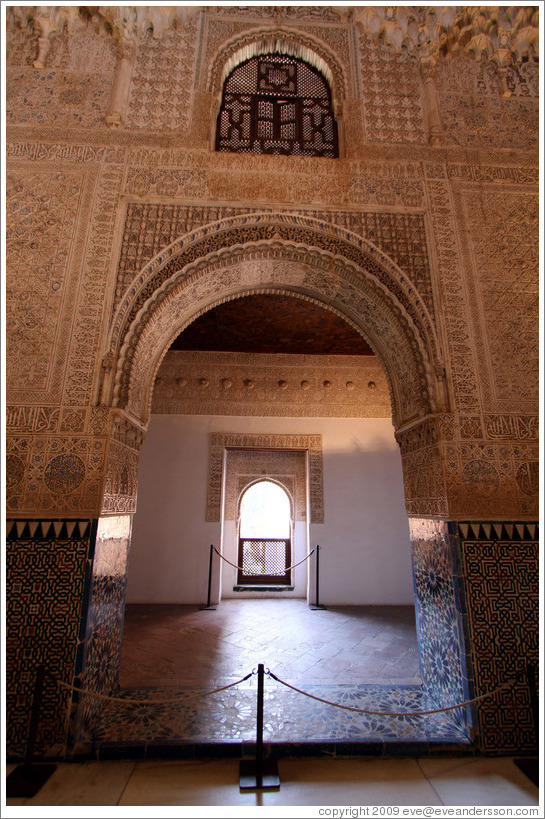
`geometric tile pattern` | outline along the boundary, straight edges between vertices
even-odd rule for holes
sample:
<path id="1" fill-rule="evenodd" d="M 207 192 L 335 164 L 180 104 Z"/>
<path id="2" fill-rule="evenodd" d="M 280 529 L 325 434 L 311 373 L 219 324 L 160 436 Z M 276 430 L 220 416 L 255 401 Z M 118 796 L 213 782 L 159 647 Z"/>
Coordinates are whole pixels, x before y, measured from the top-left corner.
<path id="1" fill-rule="evenodd" d="M 85 633 L 84 669 L 79 682 L 80 687 L 107 695 L 117 689 L 124 613 L 127 561 L 131 527 L 131 515 L 103 516 L 98 520 L 89 605 Z M 94 716 L 102 707 L 102 700 L 95 698 L 80 702 L 77 693 L 74 700 L 78 703 L 78 722 L 75 732 L 79 733 L 81 725 L 93 720 Z"/>
<path id="2" fill-rule="evenodd" d="M 81 666 L 83 650 L 81 622 L 82 610 L 90 579 L 90 552 L 93 543 L 91 521 L 52 520 L 42 521 L 7 521 L 6 580 L 7 607 L 6 616 L 6 706 L 9 719 L 7 726 L 7 752 L 16 758 L 24 754 L 28 738 L 29 720 L 37 666 L 41 664 L 58 680 L 70 683 Z M 54 756 L 62 752 L 66 733 L 69 703 L 69 696 L 49 679 L 45 681 L 35 753 Z"/>
<path id="3" fill-rule="evenodd" d="M 348 707 L 404 714 L 396 717 L 356 713 L 323 703 L 287 688 L 266 674 L 264 704 L 264 741 L 277 743 L 362 742 L 469 743 L 468 737 L 452 717 L 453 712 L 421 716 L 410 716 L 411 712 L 434 709 L 436 705 L 419 686 L 390 687 L 357 685 L 305 686 L 300 689 L 316 697 Z M 255 742 L 256 733 L 256 676 L 233 688 L 204 698 L 193 699 L 196 694 L 204 693 L 205 689 L 179 689 L 169 691 L 169 698 L 179 697 L 178 702 L 161 703 L 165 698 L 165 689 L 122 689 L 121 698 L 140 700 L 144 705 L 110 701 L 103 703 L 98 720 L 93 726 L 92 733 L 80 738 L 87 746 L 96 749 L 113 746 L 168 744 Z"/>
<path id="4" fill-rule="evenodd" d="M 409 519 L 413 548 L 413 572 L 419 651 L 424 690 L 441 706 L 451 705 L 467 700 L 469 691 L 465 663 L 465 649 L 459 591 L 459 579 L 456 574 L 452 547 L 446 524 L 436 521 Z M 462 728 L 471 715 L 461 710 L 450 712 L 452 717 Z"/>
<path id="5" fill-rule="evenodd" d="M 461 560 L 465 583 L 468 633 L 472 650 L 474 697 L 512 680 L 516 681 L 514 685 L 493 699 L 486 699 L 479 704 L 477 729 L 479 743 L 483 750 L 501 750 L 506 753 L 535 750 L 536 743 L 526 671 L 527 662 L 534 664 L 538 675 L 539 643 L 539 599 L 538 526 L 534 523 L 458 523 L 461 540 Z"/>
<path id="6" fill-rule="evenodd" d="M 304 600 L 259 599 L 222 601 L 215 612 L 201 612 L 196 606 L 156 605 L 131 605 L 126 609 L 118 701 L 102 701 L 93 721 L 82 727 L 78 747 L 82 753 L 94 745 L 98 747 L 169 743 L 229 743 L 254 740 L 256 676 L 206 698 L 187 696 L 216 689 L 239 681 L 262 661 L 280 680 L 265 676 L 265 740 L 273 742 L 448 742 L 467 743 L 467 738 L 453 712 L 413 717 L 411 713 L 438 707 L 419 684 L 413 607 L 331 607 L 319 613 L 312 612 Z M 307 697 L 284 686 L 280 679 L 310 694 L 344 706 L 404 714 L 397 717 L 354 713 Z M 144 706 L 122 702 L 131 699 L 144 700 Z"/>

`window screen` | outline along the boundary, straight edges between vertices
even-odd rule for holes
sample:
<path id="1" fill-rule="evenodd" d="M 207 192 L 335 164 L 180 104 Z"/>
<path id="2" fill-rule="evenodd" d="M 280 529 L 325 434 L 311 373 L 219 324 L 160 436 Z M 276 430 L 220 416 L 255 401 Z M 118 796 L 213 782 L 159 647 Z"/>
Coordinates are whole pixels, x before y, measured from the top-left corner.
<path id="1" fill-rule="evenodd" d="M 232 152 L 334 157 L 338 156 L 337 126 L 332 111 L 330 90 L 326 81 L 319 71 L 303 61 L 286 55 L 272 54 L 251 58 L 234 69 L 225 82 L 222 102 L 217 125 L 216 151 Z"/>

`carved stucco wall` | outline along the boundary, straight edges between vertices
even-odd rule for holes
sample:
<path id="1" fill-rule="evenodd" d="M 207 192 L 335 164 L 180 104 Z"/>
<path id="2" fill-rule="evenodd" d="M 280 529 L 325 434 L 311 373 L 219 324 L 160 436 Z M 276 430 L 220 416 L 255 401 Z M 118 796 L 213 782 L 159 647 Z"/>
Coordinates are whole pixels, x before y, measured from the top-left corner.
<path id="1" fill-rule="evenodd" d="M 197 314 L 241 293 L 264 292 L 284 292 L 328 306 L 363 332 L 384 364 L 391 388 L 393 412 L 398 424 L 442 404 L 443 395 L 437 393 L 436 377 L 442 378 L 444 372 L 433 322 L 421 298 L 399 268 L 369 243 L 345 231 L 340 232 L 308 217 L 289 214 L 255 215 L 225 220 L 197 231 L 175 243 L 158 255 L 133 284 L 116 312 L 110 335 L 110 358 L 118 360 L 114 391 L 116 403 L 129 406 L 133 414 L 145 421 L 148 415 L 152 379 L 157 371 L 164 350 L 177 334 Z M 102 394 L 107 395 L 113 388 L 106 383 Z"/>
<path id="2" fill-rule="evenodd" d="M 374 356 L 310 356 L 296 355 L 194 352 L 186 352 L 171 350 L 164 358 L 155 381 L 152 404 L 152 413 L 223 415 L 256 415 L 274 417 L 392 417 L 387 380 L 380 365 Z"/>
<path id="3" fill-rule="evenodd" d="M 149 407 L 154 369 L 178 327 L 167 311 L 153 341 L 153 366 L 129 401 L 129 394 L 111 411 L 113 377 L 119 360 L 130 361 L 132 341 L 144 351 L 148 337 L 139 310 L 147 310 L 148 328 L 161 317 L 152 311 L 153 285 L 125 328 L 128 345 L 110 347 L 120 312 L 134 306 L 152 260 L 179 238 L 220 221 L 265 213 L 323 222 L 295 260 L 291 235 L 264 240 L 269 262 L 283 265 L 284 289 L 293 275 L 310 290 L 305 295 L 335 309 L 376 340 L 396 410 L 408 514 L 466 519 L 536 519 L 538 492 L 537 312 L 537 12 L 526 6 L 511 12 L 480 7 L 402 8 L 265 7 L 245 11 L 226 8 L 147 10 L 141 19 L 137 8 L 98 7 L 81 15 L 77 7 L 11 7 L 8 13 L 6 115 L 7 512 L 17 520 L 30 520 L 21 537 L 36 549 L 35 521 L 83 519 L 135 511 L 138 453 L 145 428 L 124 406 Z M 341 126 L 343 155 L 337 160 L 214 154 L 211 149 L 221 56 L 262 38 L 264 28 L 268 37 L 281 33 L 330 62 Z M 251 250 L 236 259 L 231 245 L 225 256 L 178 289 L 187 321 L 207 305 L 202 288 L 223 277 L 226 299 L 237 291 L 236 265 L 247 263 L 245 286 L 260 289 Z M 380 264 L 360 291 L 338 246 L 316 246 L 317 239 L 345 229 Z M 380 289 L 384 312 L 377 314 L 371 284 Z M 392 118 L 393 98 L 404 116 Z M 141 372 L 150 364 L 142 351 Z"/>
<path id="4" fill-rule="evenodd" d="M 202 289 L 224 280 L 226 299 L 237 290 L 236 274 L 226 272 L 227 256 L 191 281 L 180 257 L 181 270 L 156 260 L 183 235 L 197 257 L 216 251 L 205 226 L 262 214 L 289 214 L 294 227 L 313 220 L 312 240 L 296 253 L 298 267 L 289 267 L 293 237 L 278 221 L 261 250 L 285 271 L 283 284 L 296 278 L 311 292 L 389 348 L 378 350 L 388 381 L 405 467 L 408 508 L 419 514 L 535 515 L 537 502 L 537 136 L 537 31 L 531 11 L 523 9 L 484 27 L 482 15 L 492 11 L 372 9 L 343 12 L 336 8 L 164 11 L 118 15 L 115 7 L 81 16 L 77 9 L 20 7 L 10 10 L 7 29 L 7 387 L 8 510 L 13 514 L 118 512 L 134 510 L 139 423 L 124 419 L 125 440 L 107 406 L 113 398 L 108 390 L 119 356 L 127 363 L 146 321 L 157 291 L 186 276 L 185 317 L 207 308 Z M 329 66 L 336 102 L 341 102 L 346 157 L 336 160 L 211 153 L 210 140 L 224 62 L 247 44 L 268 43 L 277 32 L 292 49 L 301 47 Z M 148 379 L 133 385 L 129 405 L 143 421 L 150 401 L 154 369 L 174 332 L 173 308 L 154 329 L 152 368 L 140 360 Z M 336 276 L 351 274 L 339 242 L 345 229 L 364 252 L 359 261 L 381 261 L 367 279 L 365 300 Z M 132 64 L 121 128 L 112 130 L 106 125 L 124 59 Z M 430 61 L 444 141 L 428 146 L 430 107 L 422 71 Z M 433 439 L 401 424 L 433 410 L 435 418 L 421 422 Z M 393 120 L 388 112 L 394 89 L 406 119 Z M 396 331 L 394 316 L 404 298 L 405 331 Z M 429 32 L 432 56 L 422 52 L 417 32 Z M 394 299 L 380 317 L 376 299 L 389 293 Z M 263 286 L 258 276 L 248 271 L 245 288 Z M 128 399 L 126 380 L 118 403 L 123 407 Z"/>
<path id="5" fill-rule="evenodd" d="M 228 450 L 226 464 L 225 509 L 224 513 L 227 520 L 238 521 L 240 514 L 240 504 L 244 493 L 249 486 L 266 477 L 281 485 L 288 494 L 290 502 L 290 516 L 293 521 L 304 521 L 307 517 L 306 466 L 306 453 L 302 451 L 296 452 L 288 450 L 270 451 L 262 451 Z"/>

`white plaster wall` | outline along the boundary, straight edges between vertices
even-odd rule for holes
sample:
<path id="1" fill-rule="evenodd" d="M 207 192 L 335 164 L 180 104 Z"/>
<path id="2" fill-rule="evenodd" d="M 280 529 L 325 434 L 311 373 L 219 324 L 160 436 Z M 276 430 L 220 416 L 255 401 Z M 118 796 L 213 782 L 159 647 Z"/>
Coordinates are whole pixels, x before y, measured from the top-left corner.
<path id="1" fill-rule="evenodd" d="M 208 458 L 208 436 L 210 432 L 295 434 L 322 434 L 325 520 L 323 524 L 310 524 L 310 546 L 320 543 L 320 602 L 327 605 L 384 605 L 409 604 L 414 602 L 408 522 L 404 505 L 400 454 L 390 419 L 275 418 L 173 415 L 152 415 L 141 453 L 137 509 L 129 558 L 127 603 L 206 603 L 210 544 L 221 546 L 221 524 L 205 522 Z M 231 575 L 223 569 L 223 595 L 232 594 Z M 302 570 L 303 583 L 297 583 L 297 595 L 304 596 L 306 592 L 306 572 Z M 311 591 L 314 595 L 314 575 L 311 571 Z M 214 586 L 218 584 L 219 576 L 214 576 Z"/>

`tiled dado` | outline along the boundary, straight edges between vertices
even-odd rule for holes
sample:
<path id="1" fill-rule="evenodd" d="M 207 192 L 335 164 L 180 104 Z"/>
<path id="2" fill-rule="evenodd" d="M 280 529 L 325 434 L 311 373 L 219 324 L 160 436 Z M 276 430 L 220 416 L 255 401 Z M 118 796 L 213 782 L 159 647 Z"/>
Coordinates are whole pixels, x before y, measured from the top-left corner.
<path id="1" fill-rule="evenodd" d="M 81 687 L 88 691 L 109 695 L 118 688 L 125 601 L 127 566 L 132 520 L 130 515 L 102 516 L 98 521 L 92 575 L 92 581 L 85 633 L 84 669 L 80 679 Z M 92 724 L 103 706 L 103 699 L 84 696 L 76 705 L 77 723 L 70 737 L 70 747 L 87 725 Z"/>
<path id="2" fill-rule="evenodd" d="M 37 667 L 43 664 L 48 672 L 44 688 L 36 747 L 36 754 L 51 757 L 60 756 L 70 748 L 75 733 L 90 719 L 100 700 L 79 705 L 76 692 L 72 696 L 54 681 L 82 686 L 96 692 L 108 694 L 117 687 L 121 638 L 124 610 L 127 557 L 131 523 L 129 514 L 90 520 L 27 520 L 7 521 L 7 633 L 6 648 L 7 658 L 6 703 L 9 719 L 7 727 L 7 754 L 15 759 L 24 755 L 28 739 L 29 720 Z"/>
<path id="3" fill-rule="evenodd" d="M 8 756 L 19 757 L 25 753 L 28 737 L 29 719 L 37 668 L 42 663 L 51 675 L 45 681 L 35 753 L 54 757 L 63 753 L 71 698 L 64 688 L 59 689 L 51 678 L 70 683 L 82 668 L 84 645 L 84 623 L 91 583 L 96 522 L 91 520 L 52 520 L 6 520 L 6 709 L 8 717 L 6 728 L 6 748 Z"/>
<path id="4" fill-rule="evenodd" d="M 534 662 L 537 669 L 539 632 L 538 561 L 538 524 L 531 522 L 449 522 L 426 519 L 410 519 L 413 553 L 416 617 L 423 689 L 442 706 L 487 694 L 513 680 L 512 686 L 480 701 L 464 713 L 456 711 L 460 719 L 465 718 L 478 748 L 505 754 L 536 749 L 528 684 L 525 675 L 527 662 Z"/>
<path id="5" fill-rule="evenodd" d="M 535 750 L 536 744 L 526 669 L 527 663 L 535 664 L 537 677 L 539 650 L 539 541 L 538 524 L 533 522 L 459 522 L 452 530 L 459 552 L 459 563 L 463 592 L 464 625 L 471 651 L 472 671 L 471 688 L 472 696 L 480 696 L 513 680 L 513 685 L 493 697 L 482 700 L 476 710 L 475 739 L 480 749 L 505 753 Z"/>
<path id="6" fill-rule="evenodd" d="M 438 707 L 445 707 L 466 701 L 470 697 L 466 665 L 467 652 L 462 625 L 462 613 L 459 590 L 459 579 L 456 568 L 456 557 L 449 535 L 449 524 L 441 520 L 409 518 L 412 547 L 413 574 L 416 620 L 421 672 L 424 690 L 436 702 Z M 471 712 L 466 708 L 450 712 L 451 717 L 462 729 L 471 727 Z"/>

